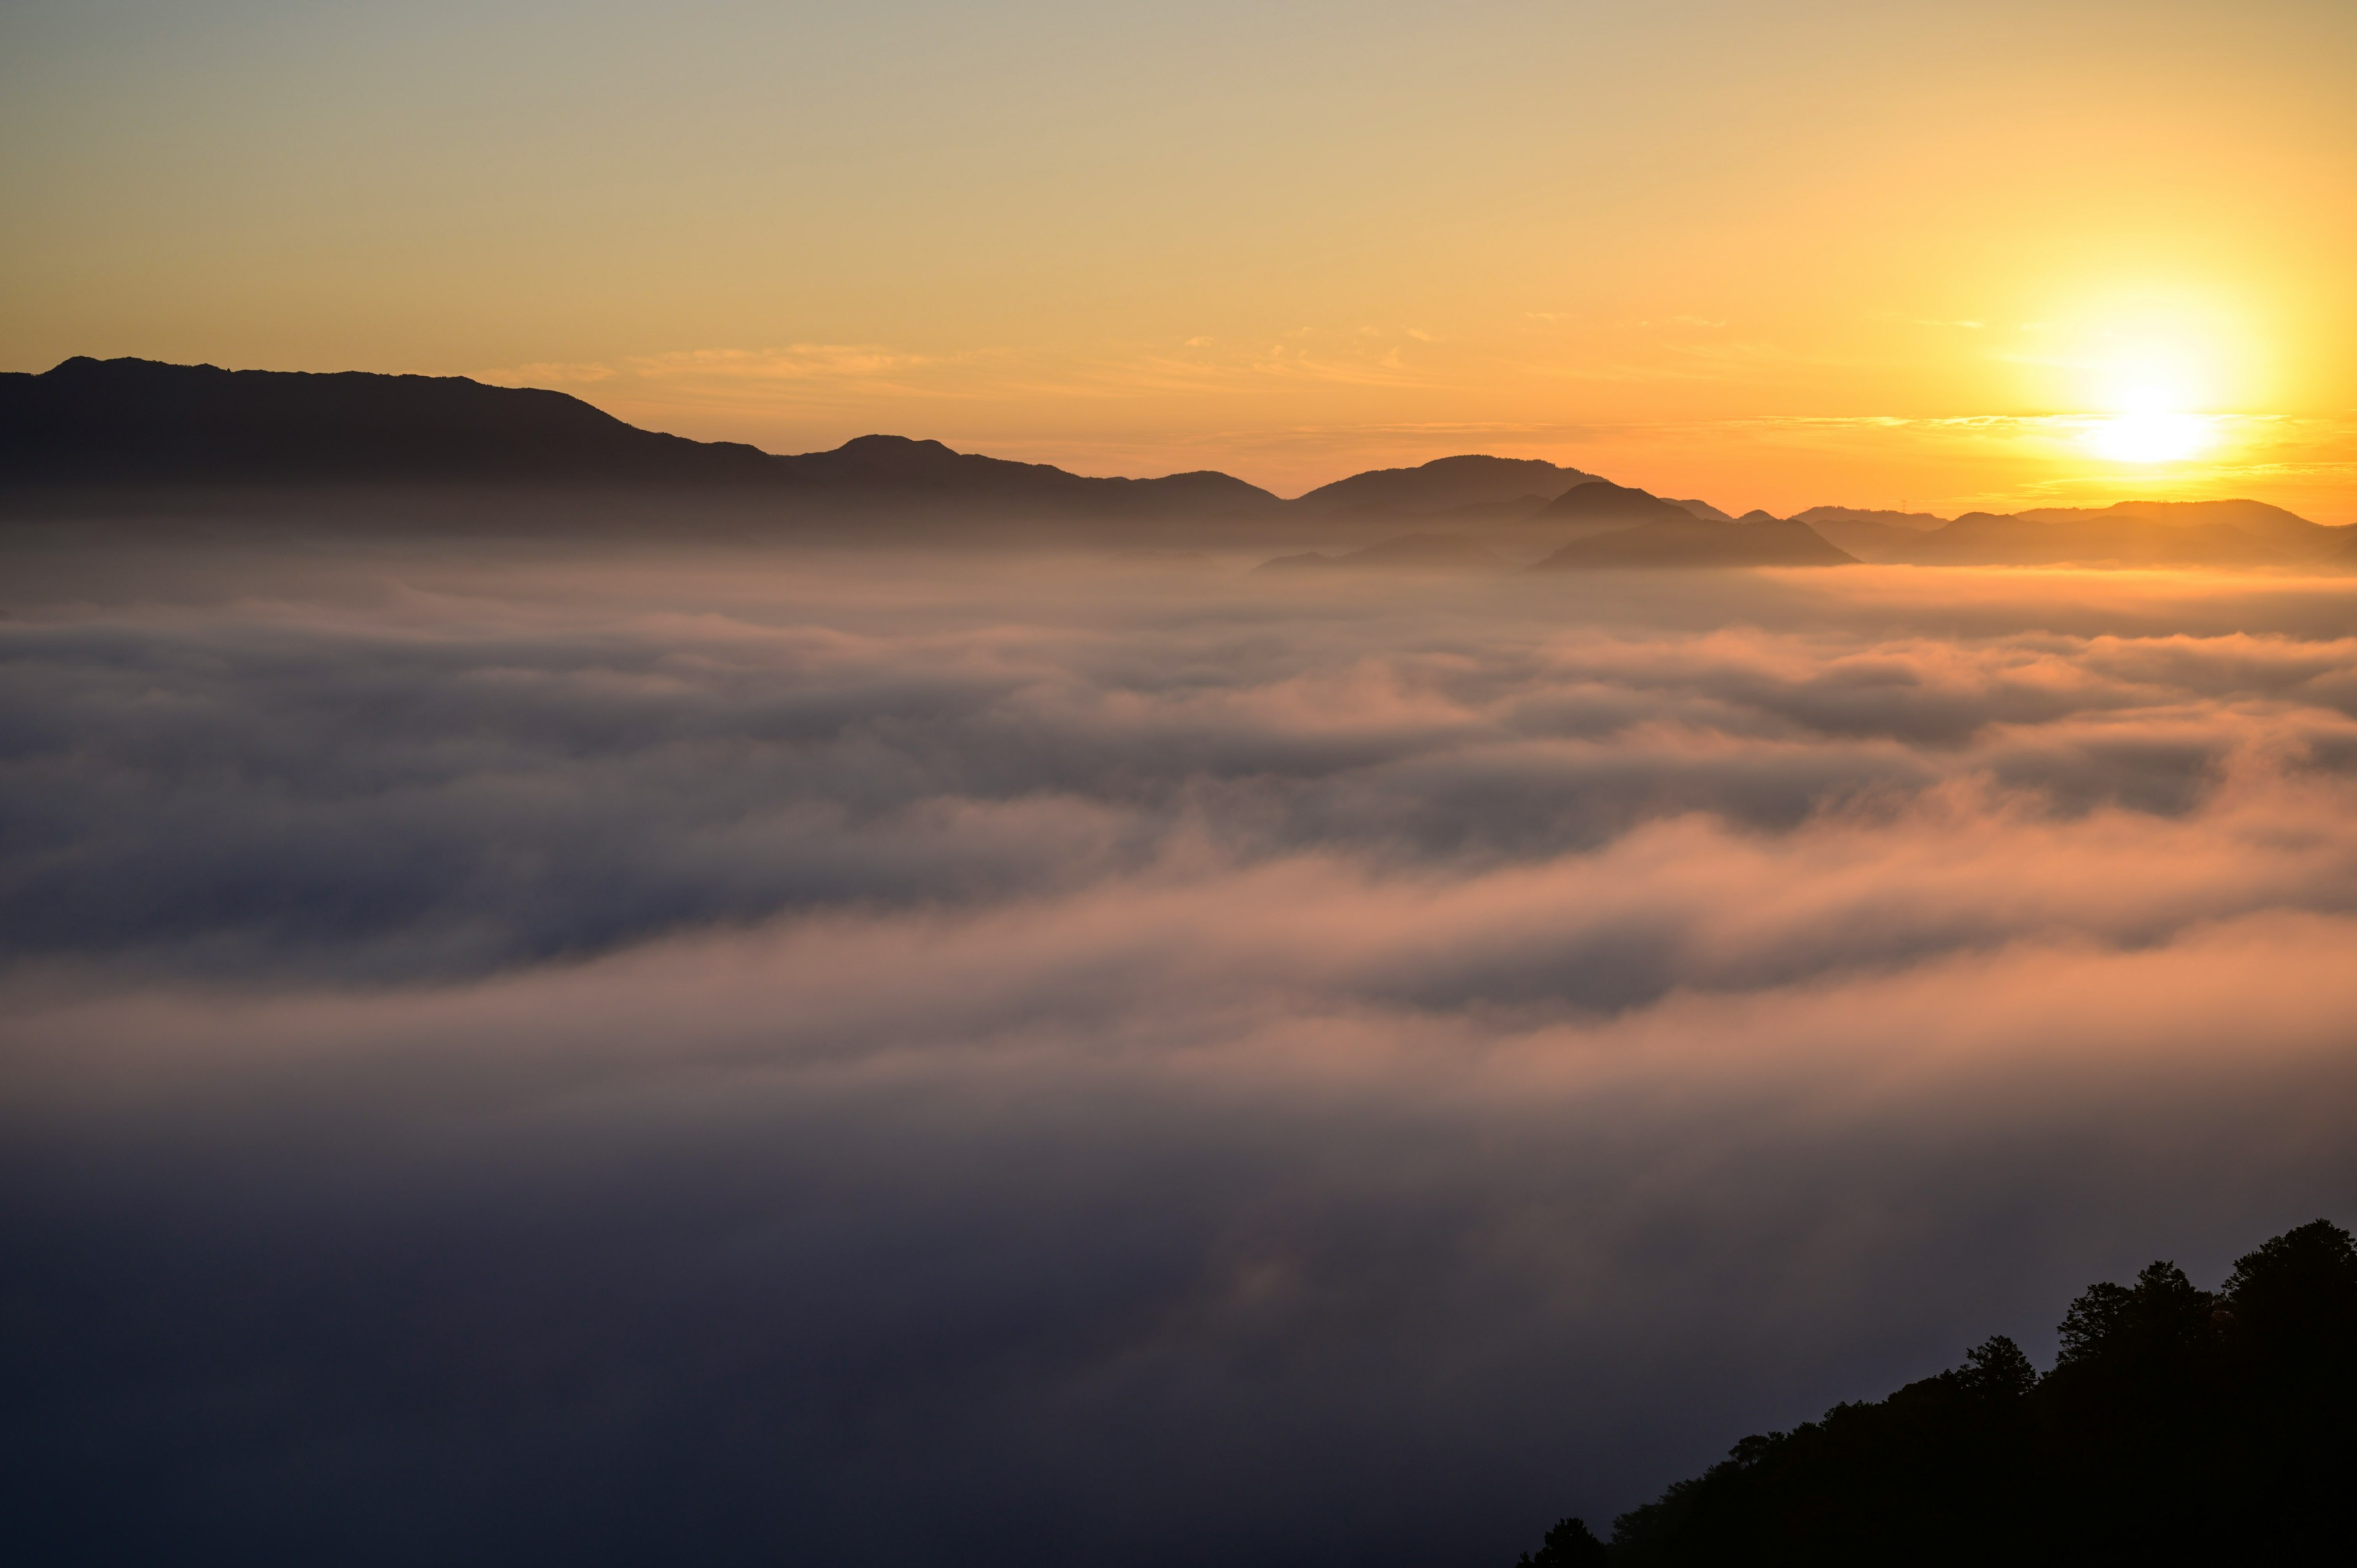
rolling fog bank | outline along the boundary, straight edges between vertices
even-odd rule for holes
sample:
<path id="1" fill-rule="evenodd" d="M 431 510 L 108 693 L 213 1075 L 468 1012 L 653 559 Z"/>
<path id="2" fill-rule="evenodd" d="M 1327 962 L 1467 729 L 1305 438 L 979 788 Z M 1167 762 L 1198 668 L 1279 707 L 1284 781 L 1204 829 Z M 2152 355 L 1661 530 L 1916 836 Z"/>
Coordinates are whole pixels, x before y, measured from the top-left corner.
<path id="1" fill-rule="evenodd" d="M 113 1561 L 565 1561 L 1504 1563 L 1566 1512 L 1609 1519 L 1758 1431 L 1942 1369 L 1991 1332 L 2049 1359 L 2060 1302 L 2161 1255 L 2210 1281 L 2252 1237 L 2357 1209 L 2357 579 L 2324 575 L 1847 568 L 1517 577 L 1247 575 L 1252 560 L 286 539 L 18 551 L 0 619 L 0 1236 L 12 1535 Z"/>

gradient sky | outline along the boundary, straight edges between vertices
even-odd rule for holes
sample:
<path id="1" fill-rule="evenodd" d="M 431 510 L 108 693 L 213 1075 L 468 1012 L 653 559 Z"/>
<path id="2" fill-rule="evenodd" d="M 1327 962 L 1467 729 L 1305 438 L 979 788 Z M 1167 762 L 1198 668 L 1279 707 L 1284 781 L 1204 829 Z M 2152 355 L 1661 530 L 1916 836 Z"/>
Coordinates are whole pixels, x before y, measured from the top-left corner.
<path id="1" fill-rule="evenodd" d="M 643 425 L 798 451 L 883 429 L 1104 473 L 1219 467 L 1289 493 L 1357 468 L 1475 449 L 1548 457 L 1726 506 L 2049 504 L 2144 495 L 2258 495 L 2329 521 L 2357 521 L 2357 9 L 2340 0 L 2216 4 L 1455 4 L 945 5 L 292 4 L 285 0 L 13 0 L 0 18 L 0 367 L 37 371 L 75 352 L 285 369 L 414 371 L 564 387 Z"/>

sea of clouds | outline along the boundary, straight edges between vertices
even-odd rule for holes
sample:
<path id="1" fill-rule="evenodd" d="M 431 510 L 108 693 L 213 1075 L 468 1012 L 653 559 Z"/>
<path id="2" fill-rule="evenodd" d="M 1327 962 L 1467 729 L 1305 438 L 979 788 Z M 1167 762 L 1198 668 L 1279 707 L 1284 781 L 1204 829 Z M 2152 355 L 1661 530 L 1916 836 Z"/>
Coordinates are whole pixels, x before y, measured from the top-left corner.
<path id="1" fill-rule="evenodd" d="M 1505 1564 L 1563 1512 L 1601 1522 L 1759 1431 L 1937 1370 L 1996 1331 L 2043 1356 L 2071 1294 L 2166 1255 L 2212 1284 L 2236 1251 L 2312 1217 L 2357 1218 L 2357 586 L 2331 577 L 1906 570 L 1270 583 L 1215 564 L 359 545 L 28 554 L 0 597 L 0 1387 L 9 1533 L 104 1561 Z"/>

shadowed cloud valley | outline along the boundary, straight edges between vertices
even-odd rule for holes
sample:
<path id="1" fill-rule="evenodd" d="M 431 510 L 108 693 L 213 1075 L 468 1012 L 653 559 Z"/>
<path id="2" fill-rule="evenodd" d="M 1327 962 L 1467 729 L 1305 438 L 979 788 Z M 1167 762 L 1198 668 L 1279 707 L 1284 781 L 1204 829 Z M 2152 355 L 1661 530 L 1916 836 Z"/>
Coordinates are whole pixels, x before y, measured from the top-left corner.
<path id="1" fill-rule="evenodd" d="M 1926 1374 L 1993 1330 L 2047 1356 L 2052 1305 L 2091 1274 L 2168 1254 L 2212 1275 L 2250 1236 L 2351 1206 L 2357 796 L 2357 586 L 2341 575 L 1898 568 L 1290 576 L 1226 561 L 344 532 L 258 538 L 18 538 L 0 639 L 9 1292 L 9 1463 L 56 1537 L 113 1559 L 631 1561 L 692 1539 L 702 1561 L 891 1563 L 955 1548 L 982 1562 L 1503 1563 L 1566 1508 L 1609 1519 L 1753 1431 Z"/>

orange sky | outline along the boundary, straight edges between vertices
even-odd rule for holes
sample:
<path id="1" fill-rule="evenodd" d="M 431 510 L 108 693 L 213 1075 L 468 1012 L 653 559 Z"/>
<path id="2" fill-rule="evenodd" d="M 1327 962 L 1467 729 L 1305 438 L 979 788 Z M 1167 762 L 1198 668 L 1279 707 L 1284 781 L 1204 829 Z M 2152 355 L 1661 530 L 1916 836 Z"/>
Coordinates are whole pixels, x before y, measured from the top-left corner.
<path id="1" fill-rule="evenodd" d="M 645 425 L 800 451 L 881 429 L 1103 473 L 1219 467 L 1289 493 L 1357 468 L 1469 450 L 1545 456 L 1735 510 L 1833 502 L 1943 509 L 2154 496 L 2258 495 L 2329 521 L 2357 521 L 2357 10 L 2341 0 L 1892 6 L 1864 4 L 1078 5 L 419 4 L 405 5 L 16 2 L 0 16 L 0 366 L 32 371 L 81 352 L 280 368 L 417 371 L 562 387 Z"/>

